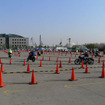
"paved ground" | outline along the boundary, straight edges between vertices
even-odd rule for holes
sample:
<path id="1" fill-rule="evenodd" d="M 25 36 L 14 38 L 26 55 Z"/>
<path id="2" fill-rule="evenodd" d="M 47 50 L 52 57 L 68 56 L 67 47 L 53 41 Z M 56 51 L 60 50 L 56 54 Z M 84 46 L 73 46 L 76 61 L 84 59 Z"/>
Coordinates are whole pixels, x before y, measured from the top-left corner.
<path id="1" fill-rule="evenodd" d="M 21 57 L 15 56 L 15 52 L 12 58 L 12 64 L 9 64 L 10 60 L 5 52 L 0 51 L 0 57 L 3 63 L 4 71 L 8 74 L 2 74 L 3 78 L 3 82 L 6 86 L 7 87 L 0 88 L 0 105 L 105 105 L 105 79 L 99 78 L 101 75 L 102 70 L 101 65 L 102 67 L 102 60 L 101 63 L 97 63 L 99 58 L 95 58 L 95 65 L 87 65 L 90 67 L 94 67 L 92 68 L 88 68 L 90 73 L 86 74 L 84 73 L 85 69 L 80 69 L 78 68 L 82 65 L 74 65 L 74 63 L 68 63 L 70 55 L 69 53 L 66 57 L 65 54 L 61 55 L 56 54 L 54 55 L 49 54 L 45 54 L 38 58 L 34 63 L 30 61 L 29 62 L 30 66 L 30 70 L 34 69 L 36 71 L 35 73 L 36 81 L 39 83 L 36 85 L 32 85 L 28 84 L 31 82 L 32 73 L 16 73 L 19 72 L 26 72 L 27 70 L 27 64 L 26 66 L 22 65 L 24 64 L 24 59 L 26 59 L 28 55 L 28 52 L 23 52 L 21 53 Z M 60 68 L 60 74 L 55 74 L 53 70 L 56 70 L 57 58 L 58 56 L 58 59 L 62 61 L 63 67 L 64 68 Z M 71 80 L 71 70 L 73 66 L 75 69 L 75 76 L 77 80 L 78 81 L 69 81 L 70 78 Z M 40 61 L 43 57 L 44 55 L 44 61 L 42 61 L 42 67 L 39 67 L 40 63 Z M 74 61 L 75 58 L 74 54 L 72 58 L 71 56 L 71 61 Z M 51 57 L 51 61 L 49 61 L 49 56 Z M 101 60 L 105 59 L 103 56 Z M 42 72 L 37 72 L 37 71 L 41 71 Z M 98 66 L 97 68 L 95 67 Z"/>

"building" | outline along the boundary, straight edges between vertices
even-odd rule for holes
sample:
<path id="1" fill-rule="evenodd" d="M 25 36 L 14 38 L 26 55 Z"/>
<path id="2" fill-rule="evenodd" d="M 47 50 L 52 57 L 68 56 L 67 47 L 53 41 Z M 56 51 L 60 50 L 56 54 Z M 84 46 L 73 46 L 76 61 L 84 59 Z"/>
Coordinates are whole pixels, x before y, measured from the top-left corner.
<path id="1" fill-rule="evenodd" d="M 0 34 L 0 47 L 2 48 L 6 47 L 7 48 L 25 48 L 29 46 L 29 38 L 26 38 L 22 36 L 13 34 Z"/>
<path id="2" fill-rule="evenodd" d="M 0 37 L 0 48 L 5 48 L 6 46 L 5 42 L 6 43 L 5 37 Z"/>

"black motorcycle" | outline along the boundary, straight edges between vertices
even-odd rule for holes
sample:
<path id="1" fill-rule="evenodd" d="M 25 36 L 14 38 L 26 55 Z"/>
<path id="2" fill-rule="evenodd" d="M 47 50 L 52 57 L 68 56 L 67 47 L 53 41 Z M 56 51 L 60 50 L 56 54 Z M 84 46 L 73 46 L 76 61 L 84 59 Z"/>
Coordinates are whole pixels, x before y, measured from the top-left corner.
<path id="1" fill-rule="evenodd" d="M 90 57 L 85 57 L 79 56 L 78 59 L 77 58 L 74 62 L 77 66 L 77 64 L 81 64 L 82 63 L 82 59 L 85 65 L 87 63 L 90 64 L 94 64 L 94 59 L 93 59 Z"/>
<path id="2" fill-rule="evenodd" d="M 8 57 L 11 58 L 12 57 L 12 53 L 8 53 Z"/>
<path id="3" fill-rule="evenodd" d="M 32 62 L 35 62 L 36 55 L 34 56 L 30 54 L 29 53 L 29 57 L 28 55 L 27 61 L 32 60 Z"/>
<path id="4" fill-rule="evenodd" d="M 96 57 L 100 57 L 98 56 L 102 57 L 101 56 L 100 52 L 95 52 L 94 55 Z"/>

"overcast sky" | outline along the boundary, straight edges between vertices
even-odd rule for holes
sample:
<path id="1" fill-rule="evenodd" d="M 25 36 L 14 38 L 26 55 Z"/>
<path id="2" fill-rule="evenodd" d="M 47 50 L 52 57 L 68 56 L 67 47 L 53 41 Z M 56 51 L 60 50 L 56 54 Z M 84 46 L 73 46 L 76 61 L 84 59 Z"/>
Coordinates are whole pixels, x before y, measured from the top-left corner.
<path id="1" fill-rule="evenodd" d="M 35 42 L 39 45 L 39 36 L 41 33 L 43 43 L 47 45 L 53 45 L 58 44 L 62 39 L 63 44 L 65 44 L 68 42 L 67 38 L 71 38 L 71 41 L 77 44 L 92 43 L 101 43 L 105 42 L 105 0 L 0 0 L 0 33 L 4 33 L 9 34 L 9 33 L 21 35 L 25 37 L 29 37 L 29 38 L 33 37 Z"/>

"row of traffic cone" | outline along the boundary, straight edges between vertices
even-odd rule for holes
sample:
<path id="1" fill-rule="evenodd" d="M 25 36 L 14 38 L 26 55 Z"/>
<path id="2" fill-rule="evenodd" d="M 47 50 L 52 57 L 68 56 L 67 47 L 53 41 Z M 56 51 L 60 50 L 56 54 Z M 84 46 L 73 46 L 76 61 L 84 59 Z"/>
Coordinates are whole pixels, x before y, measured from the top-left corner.
<path id="1" fill-rule="evenodd" d="M 35 73 L 33 69 L 32 71 L 32 75 L 31 84 L 37 84 L 35 76 Z M 71 79 L 68 80 L 72 81 L 76 81 L 75 74 L 74 67 L 72 68 Z M 2 71 L 1 69 L 0 72 L 0 87 L 4 87 L 7 86 L 3 84 Z M 105 78 L 105 74 L 104 65 L 104 60 L 103 62 L 103 66 L 101 78 Z M 60 72 L 59 71 L 59 67 L 57 62 L 56 72 L 54 73 L 59 74 Z M 85 73 L 89 73 L 88 70 L 88 65 L 86 63 L 86 66 Z M 29 64 L 28 62 L 27 71 L 28 72 L 30 72 Z"/>

